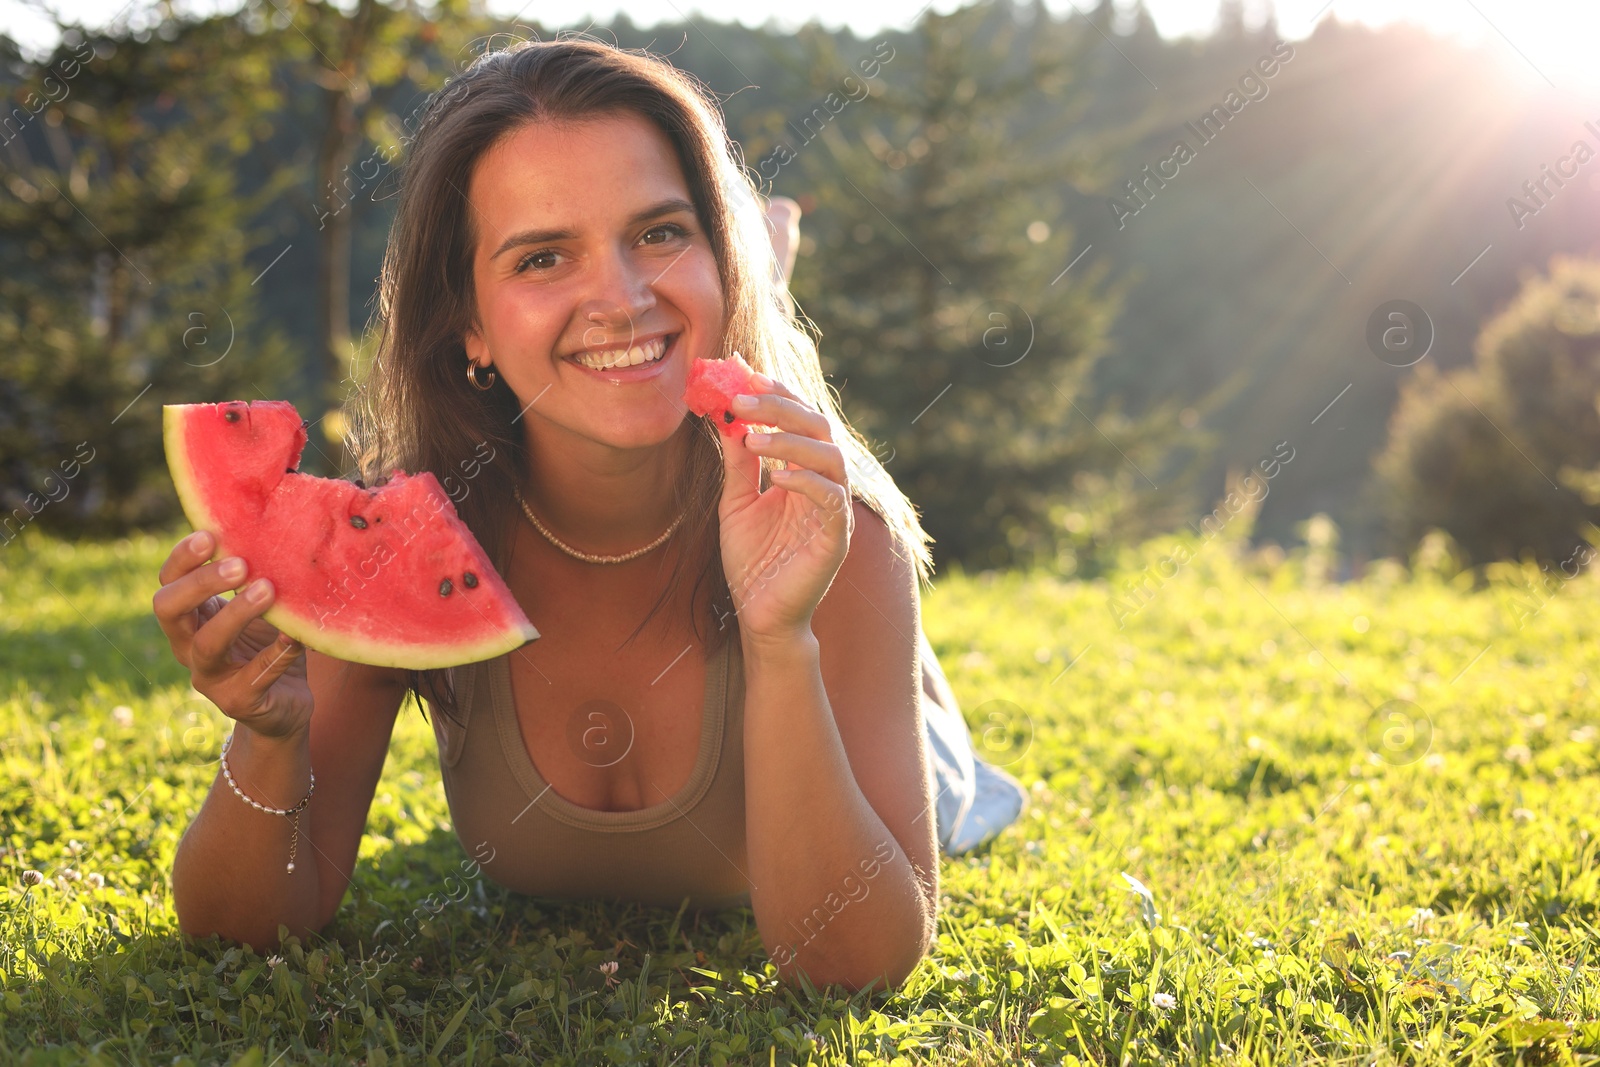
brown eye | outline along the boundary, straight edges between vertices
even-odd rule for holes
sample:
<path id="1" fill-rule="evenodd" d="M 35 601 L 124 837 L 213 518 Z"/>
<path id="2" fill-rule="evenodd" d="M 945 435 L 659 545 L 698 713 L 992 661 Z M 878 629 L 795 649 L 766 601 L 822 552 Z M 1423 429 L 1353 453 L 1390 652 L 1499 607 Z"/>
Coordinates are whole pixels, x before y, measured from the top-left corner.
<path id="1" fill-rule="evenodd" d="M 673 239 L 686 236 L 687 232 L 684 228 L 676 224 L 668 224 L 655 226 L 646 231 L 641 240 L 645 244 L 660 244 Z M 660 239 L 652 240 L 653 235 Z"/>
<path id="2" fill-rule="evenodd" d="M 555 266 L 556 253 L 548 250 L 539 250 L 526 255 L 518 262 L 515 269 L 516 273 L 521 273 L 531 266 L 536 266 L 541 270 L 547 270 Z"/>

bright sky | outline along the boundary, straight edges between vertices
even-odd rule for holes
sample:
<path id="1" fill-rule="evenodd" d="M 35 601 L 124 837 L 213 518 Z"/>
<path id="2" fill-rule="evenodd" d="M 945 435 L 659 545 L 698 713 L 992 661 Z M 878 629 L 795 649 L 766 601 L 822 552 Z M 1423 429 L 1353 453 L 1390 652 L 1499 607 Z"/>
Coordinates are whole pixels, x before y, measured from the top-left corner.
<path id="1" fill-rule="evenodd" d="M 1474 44 L 1481 43 L 1535 84 L 1591 94 L 1600 89 L 1600 3 L 1595 0 L 1276 0 L 1280 32 L 1293 40 L 1306 36 L 1318 20 L 1331 17 L 1378 26 L 1403 20 Z M 488 0 L 490 12 L 506 19 L 537 18 L 551 25 L 573 25 L 589 18 L 602 22 L 623 11 L 639 26 L 699 17 L 757 25 L 769 20 L 788 28 L 816 18 L 829 27 L 847 25 L 863 36 L 885 27 L 905 27 L 922 11 L 926 0 L 561 0 Z M 0 0 L 0 28 L 29 50 L 48 47 L 52 39 L 48 23 L 30 8 L 41 1 L 55 10 L 73 10 L 90 25 L 102 25 L 116 18 L 135 17 L 152 5 L 143 0 Z M 1215 22 L 1218 0 L 1145 0 L 1161 34 L 1169 37 L 1206 32 Z M 174 0 L 179 10 L 196 12 L 237 7 L 226 0 Z M 1061 12 L 1091 9 L 1095 0 L 1046 0 L 1048 7 Z M 1272 0 L 1245 0 L 1247 23 L 1260 23 Z M 941 13 L 959 6 L 963 0 L 932 0 L 932 6 Z M 353 7 L 353 0 L 342 0 L 342 6 Z"/>

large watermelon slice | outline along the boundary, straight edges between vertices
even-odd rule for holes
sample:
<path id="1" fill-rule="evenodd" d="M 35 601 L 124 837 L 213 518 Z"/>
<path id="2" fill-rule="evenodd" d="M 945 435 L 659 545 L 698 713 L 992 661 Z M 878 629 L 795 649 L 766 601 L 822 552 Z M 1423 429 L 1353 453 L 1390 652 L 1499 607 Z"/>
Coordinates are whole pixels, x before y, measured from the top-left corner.
<path id="1" fill-rule="evenodd" d="M 247 581 L 263 576 L 273 581 L 276 599 L 263 618 L 305 646 L 352 662 L 420 670 L 491 659 L 539 636 L 432 473 L 394 473 L 381 489 L 297 473 L 307 429 L 292 404 L 281 400 L 164 406 L 164 434 L 167 458 L 182 506 L 192 525 L 216 536 L 216 558 L 239 555 L 248 565 Z"/>

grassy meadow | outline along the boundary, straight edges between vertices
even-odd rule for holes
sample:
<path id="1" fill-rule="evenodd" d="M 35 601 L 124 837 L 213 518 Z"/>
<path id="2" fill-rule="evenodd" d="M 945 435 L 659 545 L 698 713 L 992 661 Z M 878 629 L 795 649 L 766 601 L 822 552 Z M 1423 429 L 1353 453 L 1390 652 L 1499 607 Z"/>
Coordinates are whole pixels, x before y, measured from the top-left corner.
<path id="1" fill-rule="evenodd" d="M 1128 577 L 1070 582 L 1048 574 L 947 574 L 924 604 L 925 624 L 984 751 L 1032 788 L 1031 811 L 979 855 L 944 861 L 939 946 L 897 994 L 796 993 L 777 984 L 747 909 L 702 915 L 636 907 L 539 904 L 460 873 L 466 856 L 450 830 L 429 728 L 413 706 L 403 712 L 350 895 L 327 935 L 267 958 L 213 941 L 185 943 L 170 908 L 169 871 L 175 845 L 213 777 L 226 721 L 189 687 L 148 610 L 158 565 L 176 536 L 74 546 L 29 533 L 0 550 L 0 1061 L 39 1064 L 755 1063 L 1564 1063 L 1600 1061 L 1600 704 L 1600 603 L 1591 574 L 1565 582 L 1507 565 L 1477 576 L 1380 564 L 1355 583 L 1328 584 L 1325 559 L 1252 554 L 1219 539 L 1164 579 L 1175 539 L 1127 550 Z M 1152 576 L 1134 600 L 1125 583 L 1148 564 Z"/>

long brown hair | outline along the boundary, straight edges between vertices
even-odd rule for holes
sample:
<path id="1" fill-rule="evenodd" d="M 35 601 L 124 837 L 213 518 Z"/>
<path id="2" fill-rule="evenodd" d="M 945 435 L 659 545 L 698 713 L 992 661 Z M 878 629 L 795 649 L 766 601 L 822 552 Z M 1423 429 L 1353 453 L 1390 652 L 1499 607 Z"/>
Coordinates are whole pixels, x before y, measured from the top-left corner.
<path id="1" fill-rule="evenodd" d="M 498 141 L 529 122 L 568 122 L 610 113 L 634 112 L 655 123 L 672 143 L 717 263 L 724 301 L 724 329 L 718 351 L 739 351 L 753 367 L 783 382 L 830 418 L 849 467 L 852 492 L 885 519 L 924 583 L 933 565 L 916 512 L 844 417 L 821 372 L 814 340 L 794 318 L 773 275 L 770 243 L 754 189 L 727 134 L 720 110 L 706 89 L 659 57 L 577 37 L 524 42 L 482 55 L 429 99 L 403 162 L 398 203 L 381 272 L 378 296 L 379 344 L 372 368 L 350 405 L 348 446 L 366 480 L 376 483 L 396 469 L 433 472 L 451 491 L 458 512 L 492 559 L 500 559 L 520 516 L 513 494 L 528 470 L 526 441 L 515 422 L 523 404 L 501 378 L 485 393 L 468 385 L 463 338 L 476 316 L 472 261 L 476 230 L 465 196 L 479 158 Z M 701 417 L 675 487 L 675 503 L 686 514 L 677 536 L 685 539 L 666 587 L 634 635 L 661 609 L 687 573 L 694 573 L 690 624 L 709 652 L 737 636 L 737 618 L 721 563 L 718 514 L 724 471 L 716 429 Z M 410 672 L 411 691 L 447 714 L 455 714 L 454 686 L 444 670 Z M 762 488 L 779 461 L 762 458 Z"/>

